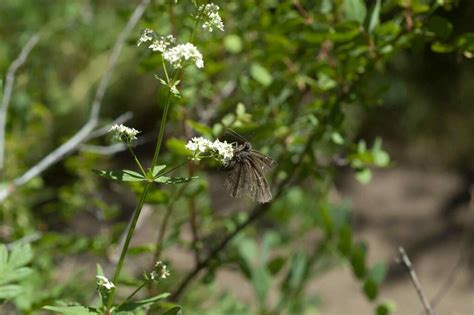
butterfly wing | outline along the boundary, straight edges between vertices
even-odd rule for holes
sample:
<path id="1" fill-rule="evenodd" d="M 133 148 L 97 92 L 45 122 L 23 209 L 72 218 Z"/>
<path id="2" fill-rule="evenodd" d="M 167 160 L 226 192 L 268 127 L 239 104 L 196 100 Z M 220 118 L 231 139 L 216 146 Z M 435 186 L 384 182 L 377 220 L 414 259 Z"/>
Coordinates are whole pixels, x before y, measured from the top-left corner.
<path id="1" fill-rule="evenodd" d="M 252 149 L 250 152 L 250 155 L 254 164 L 256 168 L 260 169 L 263 173 L 265 173 L 272 170 L 276 167 L 277 163 L 271 158 L 263 154 L 258 151 Z"/>
<path id="2" fill-rule="evenodd" d="M 270 187 L 264 175 L 264 171 L 259 162 L 254 156 L 250 155 L 247 159 L 251 167 L 252 175 L 252 183 L 250 188 L 250 192 L 249 194 L 251 198 L 261 203 L 269 202 L 272 198 Z"/>
<path id="3" fill-rule="evenodd" d="M 232 197 L 237 198 L 241 197 L 245 189 L 245 168 L 248 167 L 241 162 L 234 164 L 232 168 L 228 172 L 227 177 L 224 186 L 225 188 Z"/>

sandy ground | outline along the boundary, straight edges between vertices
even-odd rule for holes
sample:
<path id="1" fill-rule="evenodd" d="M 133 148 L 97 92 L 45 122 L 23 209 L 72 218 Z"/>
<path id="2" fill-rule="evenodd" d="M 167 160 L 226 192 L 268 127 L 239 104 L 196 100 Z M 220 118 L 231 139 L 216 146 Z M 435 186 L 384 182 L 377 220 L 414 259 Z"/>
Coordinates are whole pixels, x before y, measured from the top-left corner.
<path id="1" fill-rule="evenodd" d="M 371 183 L 364 186 L 350 179 L 346 181 L 341 190 L 341 195 L 352 199 L 356 224 L 356 234 L 358 238 L 367 241 L 369 245 L 369 260 L 373 262 L 382 260 L 391 265 L 387 280 L 382 288 L 380 299 L 387 299 L 396 303 L 395 314 L 422 314 L 422 307 L 414 288 L 406 272 L 393 262 L 399 246 L 404 246 L 410 256 L 424 291 L 430 300 L 442 291 L 443 296 L 436 299 L 435 310 L 437 314 L 455 315 L 460 314 L 474 314 L 474 285 L 472 274 L 468 267 L 465 251 L 467 243 L 463 242 L 466 228 L 472 227 L 468 204 L 462 205 L 457 209 L 457 218 L 447 219 L 439 214 L 449 200 L 461 188 L 461 180 L 454 175 L 437 171 L 408 168 L 398 168 L 376 172 Z M 315 282 L 313 288 L 319 292 L 326 304 L 321 314 L 373 314 L 371 305 L 360 295 L 354 294 L 359 287 L 348 270 L 334 270 Z M 340 302 L 340 296 L 345 296 L 345 303 Z M 460 258 L 463 243 L 464 251 Z"/>

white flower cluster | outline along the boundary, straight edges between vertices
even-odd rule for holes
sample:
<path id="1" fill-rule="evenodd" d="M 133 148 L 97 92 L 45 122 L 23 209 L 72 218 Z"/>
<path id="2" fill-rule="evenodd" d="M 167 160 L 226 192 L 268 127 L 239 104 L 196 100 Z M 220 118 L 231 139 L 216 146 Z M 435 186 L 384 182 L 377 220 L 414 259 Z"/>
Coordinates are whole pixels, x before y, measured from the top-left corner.
<path id="1" fill-rule="evenodd" d="M 152 51 L 164 53 L 168 48 L 176 42 L 176 40 L 173 35 L 168 35 L 166 36 L 162 36 L 157 39 L 155 39 L 149 47 Z"/>
<path id="2" fill-rule="evenodd" d="M 109 130 L 110 133 L 112 133 L 112 141 L 114 142 L 118 142 L 131 143 L 131 141 L 136 140 L 136 135 L 141 132 L 137 130 L 136 129 L 127 127 L 122 124 L 118 125 L 119 124 L 114 124 Z"/>
<path id="3" fill-rule="evenodd" d="M 179 44 L 163 52 L 163 58 L 171 64 L 175 69 L 182 68 L 184 61 L 190 60 L 193 61 L 197 68 L 204 68 L 204 63 L 202 55 L 199 51 L 194 45 L 190 43 L 184 44 Z"/>
<path id="4" fill-rule="evenodd" d="M 96 277 L 97 279 L 97 285 L 99 289 L 99 290 L 104 289 L 109 291 L 116 287 L 115 286 L 109 279 L 105 278 L 107 277 L 97 275 Z"/>
<path id="5" fill-rule="evenodd" d="M 148 28 L 144 30 L 137 43 L 137 46 L 141 46 L 140 45 L 149 41 L 153 40 L 153 33 L 154 33 L 150 28 L 149 30 Z"/>
<path id="6" fill-rule="evenodd" d="M 151 29 L 145 29 L 139 39 L 137 45 L 140 46 L 141 44 L 151 42 L 148 47 L 151 51 L 162 53 L 164 59 L 172 65 L 175 69 L 182 68 L 185 61 L 192 61 L 197 68 L 203 68 L 204 66 L 203 56 L 196 47 L 192 43 L 176 44 L 176 40 L 173 35 L 161 36 L 157 36 Z"/>
<path id="7" fill-rule="evenodd" d="M 186 148 L 193 153 L 193 159 L 199 160 L 205 157 L 211 157 L 216 159 L 220 162 L 225 165 L 232 159 L 233 155 L 233 148 L 232 144 L 225 142 L 227 141 L 222 142 L 217 139 L 213 142 L 205 138 L 201 137 L 194 137 L 187 143 Z"/>
<path id="8" fill-rule="evenodd" d="M 154 281 L 157 281 L 161 279 L 166 279 L 170 274 L 167 266 L 161 261 L 157 261 L 155 264 L 154 269 L 150 274 L 150 279 Z"/>
<path id="9" fill-rule="evenodd" d="M 199 7 L 199 11 L 203 16 L 204 22 L 202 26 L 204 30 L 211 32 L 212 32 L 214 27 L 222 31 L 224 31 L 224 25 L 222 20 L 219 14 L 219 6 L 213 3 L 208 3 L 210 4 L 202 5 Z"/>

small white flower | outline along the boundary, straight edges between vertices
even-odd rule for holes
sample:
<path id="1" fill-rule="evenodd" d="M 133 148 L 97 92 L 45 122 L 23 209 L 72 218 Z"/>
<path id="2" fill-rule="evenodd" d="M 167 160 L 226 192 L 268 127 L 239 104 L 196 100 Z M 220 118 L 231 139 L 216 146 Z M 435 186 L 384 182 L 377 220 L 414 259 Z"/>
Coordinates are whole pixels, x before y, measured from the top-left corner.
<path id="1" fill-rule="evenodd" d="M 152 40 L 153 38 L 153 32 L 152 30 L 147 28 L 142 33 L 137 43 L 137 46 L 139 46 L 143 43 L 145 43 Z"/>
<path id="2" fill-rule="evenodd" d="M 136 129 L 127 127 L 122 124 L 121 125 L 115 124 L 109 130 L 110 133 L 112 133 L 112 141 L 115 142 L 120 142 L 129 143 L 132 141 L 137 139 L 136 135 L 141 132 L 137 130 Z"/>
<path id="3" fill-rule="evenodd" d="M 172 44 L 174 44 L 176 40 L 173 35 L 168 35 L 166 36 L 162 36 L 158 39 L 155 39 L 149 46 L 149 47 L 152 51 L 164 53 Z"/>
<path id="4" fill-rule="evenodd" d="M 154 270 L 150 273 L 150 279 L 156 281 L 162 279 L 166 279 L 170 274 L 170 273 L 167 266 L 161 261 L 157 261 L 155 264 Z"/>
<path id="5" fill-rule="evenodd" d="M 97 286 L 101 289 L 111 290 L 116 287 L 115 286 L 111 281 L 106 278 L 107 277 L 97 275 L 96 277 L 97 279 Z"/>
<path id="6" fill-rule="evenodd" d="M 209 140 L 205 138 L 201 137 L 195 137 L 190 140 L 186 146 L 187 149 L 191 151 L 195 154 L 200 154 L 205 153 L 210 149 L 212 149 L 213 143 Z"/>
<path id="7" fill-rule="evenodd" d="M 213 142 L 205 138 L 201 137 L 194 137 L 187 143 L 186 148 L 191 151 L 193 155 L 193 159 L 199 160 L 205 157 L 211 157 L 217 160 L 221 163 L 225 165 L 232 159 L 233 155 L 233 146 L 225 141 L 223 142 L 217 139 Z"/>
<path id="8" fill-rule="evenodd" d="M 221 18 L 219 14 L 219 6 L 213 3 L 210 3 L 205 5 L 201 5 L 199 8 L 199 12 L 203 15 L 203 19 L 204 21 L 202 26 L 204 30 L 211 32 L 212 32 L 214 27 L 222 31 L 224 31 L 224 25 Z"/>
<path id="9" fill-rule="evenodd" d="M 227 143 L 227 141 L 222 142 L 218 140 L 215 140 L 213 144 L 214 149 L 218 152 L 217 153 L 223 164 L 227 164 L 232 159 L 233 155 L 233 146 L 229 143 Z"/>
<path id="10" fill-rule="evenodd" d="M 194 62 L 197 68 L 204 68 L 204 63 L 202 55 L 199 51 L 194 45 L 190 43 L 185 44 L 180 44 L 173 47 L 163 52 L 163 58 L 171 64 L 175 69 L 182 68 L 184 62 L 189 60 Z"/>

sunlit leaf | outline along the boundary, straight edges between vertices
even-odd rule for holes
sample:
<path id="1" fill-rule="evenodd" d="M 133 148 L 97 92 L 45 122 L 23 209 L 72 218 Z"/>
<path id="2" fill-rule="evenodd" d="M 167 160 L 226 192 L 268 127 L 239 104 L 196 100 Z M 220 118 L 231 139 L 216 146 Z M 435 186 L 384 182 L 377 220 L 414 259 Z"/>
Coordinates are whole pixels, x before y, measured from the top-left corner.
<path id="1" fill-rule="evenodd" d="M 250 71 L 251 77 L 264 86 L 268 86 L 272 83 L 273 79 L 270 73 L 261 65 L 257 63 L 253 63 L 251 66 Z"/>
<path id="2" fill-rule="evenodd" d="M 182 310 L 180 306 L 177 306 L 173 307 L 169 309 L 160 315 L 183 315 Z"/>
<path id="3" fill-rule="evenodd" d="M 164 184 L 178 184 L 188 182 L 194 179 L 198 178 L 198 176 L 188 177 L 173 177 L 162 176 L 155 178 L 153 181 L 157 183 Z"/>
<path id="4" fill-rule="evenodd" d="M 95 309 L 82 306 L 45 306 L 42 308 L 48 310 L 67 315 L 82 315 L 99 314 L 99 312 Z"/>
<path id="5" fill-rule="evenodd" d="M 93 170 L 93 172 L 100 176 L 110 179 L 119 181 L 134 182 L 144 181 L 148 180 L 141 174 L 130 170 L 121 170 L 109 171 L 97 170 Z"/>
<path id="6" fill-rule="evenodd" d="M 365 4 L 363 0 L 344 0 L 343 5 L 344 3 L 344 12 L 347 19 L 357 21 L 361 24 L 363 23 L 367 14 L 367 9 Z"/>

